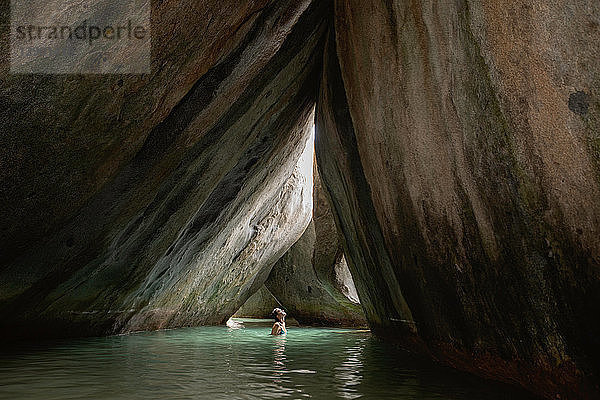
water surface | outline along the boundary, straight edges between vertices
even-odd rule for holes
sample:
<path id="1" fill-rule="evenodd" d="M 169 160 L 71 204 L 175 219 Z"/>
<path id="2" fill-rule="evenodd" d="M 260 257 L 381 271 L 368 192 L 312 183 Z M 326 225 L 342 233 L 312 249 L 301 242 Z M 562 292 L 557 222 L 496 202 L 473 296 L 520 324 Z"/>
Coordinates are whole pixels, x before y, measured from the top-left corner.
<path id="1" fill-rule="evenodd" d="M 522 393 L 427 363 L 419 362 L 392 346 L 376 339 L 367 332 L 327 328 L 290 328 L 287 336 L 269 337 L 270 326 L 245 323 L 241 330 L 223 326 L 191 328 L 108 337 L 70 340 L 50 343 L 21 345 L 3 353 L 0 364 L 0 399 L 229 399 L 273 399 L 277 398 L 354 399 L 526 399 Z"/>

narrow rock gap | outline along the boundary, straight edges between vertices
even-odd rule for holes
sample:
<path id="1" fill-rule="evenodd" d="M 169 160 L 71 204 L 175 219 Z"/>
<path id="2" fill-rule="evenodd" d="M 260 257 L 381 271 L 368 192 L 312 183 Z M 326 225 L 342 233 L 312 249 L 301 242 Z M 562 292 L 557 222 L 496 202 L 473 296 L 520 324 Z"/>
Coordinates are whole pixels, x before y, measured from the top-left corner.
<path id="1" fill-rule="evenodd" d="M 315 325 L 365 327 L 366 323 L 351 275 L 346 264 L 330 206 L 318 174 L 318 168 L 315 157 L 310 172 L 313 184 L 312 207 L 312 220 L 300 238 L 273 266 L 265 281 L 236 312 L 232 317 L 245 318 L 268 318 L 275 307 L 284 308 L 292 319 L 304 325 Z M 315 128 L 313 124 L 311 144 L 314 148 Z"/>

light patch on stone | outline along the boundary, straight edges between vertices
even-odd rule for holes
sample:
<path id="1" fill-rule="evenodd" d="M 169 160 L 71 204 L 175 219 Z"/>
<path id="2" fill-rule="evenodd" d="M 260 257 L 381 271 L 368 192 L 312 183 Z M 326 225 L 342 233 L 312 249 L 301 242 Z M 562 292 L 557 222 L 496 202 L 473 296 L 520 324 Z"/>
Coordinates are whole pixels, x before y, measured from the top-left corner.
<path id="1" fill-rule="evenodd" d="M 336 282 L 338 286 L 342 292 L 350 301 L 354 303 L 359 304 L 360 302 L 356 288 L 352 277 L 346 261 L 345 256 L 342 255 L 340 261 L 335 264 L 334 269 L 335 276 Z"/>
<path id="2" fill-rule="evenodd" d="M 299 159 L 297 164 L 296 169 L 303 177 L 310 188 L 312 194 L 313 182 L 313 173 L 314 151 L 315 127 L 313 123 L 310 133 L 310 136 L 306 142 L 305 147 L 302 154 Z M 313 206 L 312 195 L 307 197 L 307 199 L 310 204 L 311 210 Z"/>

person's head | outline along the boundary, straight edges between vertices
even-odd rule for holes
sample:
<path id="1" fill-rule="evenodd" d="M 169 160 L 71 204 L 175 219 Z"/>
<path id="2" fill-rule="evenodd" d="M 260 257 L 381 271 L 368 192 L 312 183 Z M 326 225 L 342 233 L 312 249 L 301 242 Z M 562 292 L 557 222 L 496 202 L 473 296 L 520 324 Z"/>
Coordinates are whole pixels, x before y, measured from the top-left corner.
<path id="1" fill-rule="evenodd" d="M 272 314 L 274 317 L 276 321 L 283 322 L 285 318 L 286 314 L 285 311 L 279 308 L 275 308 L 272 312 Z"/>

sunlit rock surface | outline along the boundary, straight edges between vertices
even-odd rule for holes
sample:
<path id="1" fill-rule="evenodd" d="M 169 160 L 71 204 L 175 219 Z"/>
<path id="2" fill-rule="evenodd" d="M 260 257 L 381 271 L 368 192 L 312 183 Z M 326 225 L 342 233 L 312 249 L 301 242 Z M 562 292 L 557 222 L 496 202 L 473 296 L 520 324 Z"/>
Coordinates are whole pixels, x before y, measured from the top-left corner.
<path id="1" fill-rule="evenodd" d="M 315 233 L 315 226 L 312 222 L 297 243 L 276 263 L 264 285 L 281 303 L 285 308 L 290 316 L 294 317 L 301 324 L 336 326 L 336 325 L 357 327 L 367 325 L 359 303 L 350 300 L 331 282 L 318 274 L 313 263 L 314 258 L 315 246 L 319 239 Z M 335 264 L 331 264 L 330 268 L 333 275 Z"/>
<path id="2" fill-rule="evenodd" d="M 86 335 L 224 322 L 265 280 L 273 264 L 299 238 L 310 220 L 312 193 L 312 144 L 307 147 L 322 55 L 323 5 L 306 1 L 213 1 L 189 3 L 153 2 L 153 73 L 142 76 L 73 76 L 9 75 L 6 59 L 1 66 L 0 151 L 0 333 L 3 337 Z"/>
<path id="3" fill-rule="evenodd" d="M 312 258 L 312 263 L 315 273 L 320 281 L 324 282 L 333 289 L 340 291 L 351 303 L 359 303 L 359 298 L 343 252 L 340 236 L 335 224 L 334 215 L 330 206 L 330 201 L 324 188 L 315 163 L 313 198 L 313 221 L 316 239 L 314 245 L 314 250 Z"/>
<path id="4" fill-rule="evenodd" d="M 332 198 L 332 206 L 344 238 L 344 250 L 369 322 L 377 333 L 389 336 L 455 367 L 522 385 L 549 398 L 597 398 L 600 354 L 600 240 L 599 117 L 600 3 L 589 1 L 418 1 L 396 2 L 335 1 L 335 29 L 327 46 L 318 114 L 316 151 L 320 174 Z"/>

